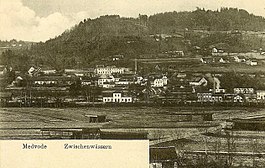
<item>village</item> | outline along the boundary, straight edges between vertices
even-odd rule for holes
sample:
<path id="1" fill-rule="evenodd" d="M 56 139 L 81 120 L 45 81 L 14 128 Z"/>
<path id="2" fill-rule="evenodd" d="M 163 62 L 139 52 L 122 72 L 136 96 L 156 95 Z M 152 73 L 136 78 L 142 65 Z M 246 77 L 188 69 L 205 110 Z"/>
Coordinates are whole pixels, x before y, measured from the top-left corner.
<path id="1" fill-rule="evenodd" d="M 224 80 L 231 80 L 226 78 L 230 72 L 225 70 L 213 71 L 215 70 L 203 70 L 206 65 L 219 70 L 230 65 L 249 69 L 264 66 L 265 59 L 262 51 L 252 51 L 252 53 L 228 53 L 223 50 L 213 47 L 211 55 L 206 57 L 202 56 L 185 56 L 184 51 L 170 51 L 161 53 L 159 58 L 153 59 L 151 55 L 132 60 L 126 60 L 134 65 L 127 67 L 114 63 L 125 60 L 124 55 L 114 55 L 106 59 L 108 63 L 85 69 L 66 69 L 59 71 L 55 69 L 43 69 L 37 66 L 32 66 L 25 75 L 17 71 L 13 71 L 12 67 L 2 66 L 1 77 L 1 83 L 9 83 L 1 89 L 1 106 L 30 107 L 28 106 L 41 107 L 85 106 L 118 105 L 163 105 L 170 106 L 191 104 L 196 106 L 205 105 L 218 105 L 239 106 L 243 105 L 254 106 L 264 106 L 265 100 L 265 90 L 264 86 L 265 76 L 265 72 L 259 71 L 233 72 L 240 78 L 254 80 L 251 83 L 226 87 L 223 87 Z M 174 69 L 179 64 L 184 65 L 193 60 L 201 71 L 184 70 Z M 147 73 L 143 71 L 145 67 L 149 68 Z M 256 83 L 261 83 L 257 87 Z"/>

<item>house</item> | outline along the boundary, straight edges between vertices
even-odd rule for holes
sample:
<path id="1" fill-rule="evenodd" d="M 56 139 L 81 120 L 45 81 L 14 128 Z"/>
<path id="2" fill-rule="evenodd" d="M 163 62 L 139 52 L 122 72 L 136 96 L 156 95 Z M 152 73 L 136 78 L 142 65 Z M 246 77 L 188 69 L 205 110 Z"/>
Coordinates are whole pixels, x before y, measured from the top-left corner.
<path id="1" fill-rule="evenodd" d="M 193 80 L 188 83 L 192 86 L 207 86 L 208 82 L 204 77 L 196 77 L 192 79 Z"/>
<path id="2" fill-rule="evenodd" d="M 257 95 L 255 93 L 252 93 L 248 94 L 244 94 L 243 97 L 246 103 L 247 102 L 257 102 Z"/>
<path id="3" fill-rule="evenodd" d="M 141 76 L 137 76 L 134 83 L 137 84 L 143 84 L 143 85 L 147 82 L 143 80 L 145 79 Z"/>
<path id="4" fill-rule="evenodd" d="M 175 76 L 178 78 L 186 78 L 187 74 L 185 73 L 179 73 Z"/>
<path id="5" fill-rule="evenodd" d="M 131 82 L 128 80 L 124 79 L 120 79 L 120 80 L 115 82 L 115 85 L 129 85 Z"/>
<path id="6" fill-rule="evenodd" d="M 125 74 L 127 75 L 123 74 L 118 76 L 120 76 L 118 79 L 116 76 L 117 80 L 115 81 L 115 85 L 128 85 L 134 83 L 134 77 L 135 79 L 134 74 L 130 75 L 132 74 Z"/>
<path id="7" fill-rule="evenodd" d="M 163 77 L 154 77 L 154 78 L 151 82 L 151 87 L 162 87 L 166 86 L 168 82 L 168 78 L 165 76 L 161 76 Z"/>
<path id="8" fill-rule="evenodd" d="M 106 115 L 84 115 L 89 118 L 89 122 L 92 123 L 102 123 L 108 121 L 106 119 Z"/>
<path id="9" fill-rule="evenodd" d="M 257 118 L 238 118 L 232 119 L 233 127 L 234 130 L 238 130 L 251 131 L 256 131 L 254 132 L 263 131 L 261 132 L 265 131 L 265 123 L 263 119 L 259 117 L 255 117 Z"/>
<path id="10" fill-rule="evenodd" d="M 260 101 L 265 101 L 265 90 L 257 90 L 256 92 L 257 96 L 257 100 Z"/>
<path id="11" fill-rule="evenodd" d="M 243 56 L 234 56 L 233 59 L 234 57 L 234 61 L 239 63 L 247 61 L 245 60 L 247 59 Z"/>
<path id="12" fill-rule="evenodd" d="M 223 57 L 218 57 L 220 58 L 216 58 L 215 61 L 215 62 L 222 63 L 229 63 L 229 60 Z"/>
<path id="13" fill-rule="evenodd" d="M 213 49 L 212 47 L 212 53 L 218 53 L 218 49 L 214 47 Z"/>
<path id="14" fill-rule="evenodd" d="M 172 51 L 167 51 L 163 53 L 171 55 L 171 57 L 179 57 L 177 56 L 183 57 L 185 55 L 183 51 L 174 50 Z"/>
<path id="15" fill-rule="evenodd" d="M 231 94 L 227 93 L 229 94 L 224 94 L 224 102 L 230 103 L 235 101 L 234 100 L 235 94 Z"/>
<path id="16" fill-rule="evenodd" d="M 105 74 L 102 74 L 98 79 L 98 86 L 100 87 L 104 87 L 102 86 L 106 83 L 109 84 L 110 83 L 114 83 L 115 81 L 115 80 L 114 76 Z"/>
<path id="17" fill-rule="evenodd" d="M 130 96 L 125 96 L 124 93 L 120 92 L 113 92 L 112 95 L 108 96 L 103 96 L 103 102 L 106 103 L 131 103 L 133 102 L 133 98 Z"/>
<path id="18" fill-rule="evenodd" d="M 150 163 L 149 167 L 152 168 L 159 168 L 157 167 L 166 168 L 174 168 L 175 163 L 177 160 L 177 154 L 174 146 L 169 146 L 167 147 L 150 147 L 149 150 L 149 163 Z"/>
<path id="19" fill-rule="evenodd" d="M 205 64 L 210 64 L 215 62 L 214 58 L 210 57 L 203 57 L 205 58 L 201 58 L 200 61 Z"/>
<path id="20" fill-rule="evenodd" d="M 216 43 L 218 44 L 211 45 L 209 46 L 210 50 L 211 48 L 212 56 L 227 56 L 228 54 L 228 52 L 224 52 L 228 50 L 229 46 L 227 43 Z"/>
<path id="21" fill-rule="evenodd" d="M 56 70 L 55 69 L 51 69 L 43 70 L 42 68 L 41 72 L 46 75 L 52 74 L 56 74 Z"/>
<path id="22" fill-rule="evenodd" d="M 235 95 L 233 99 L 233 102 L 236 103 L 242 103 L 243 101 L 243 97 L 239 95 Z"/>
<path id="23" fill-rule="evenodd" d="M 241 102 L 241 97 L 243 102 L 244 99 L 244 101 L 249 102 L 254 102 L 256 101 L 256 97 L 258 96 L 256 96 L 254 88 L 234 88 L 234 94 L 236 95 L 240 95 L 240 98 L 239 96 L 235 96 L 234 101 L 235 102 L 239 102 L 237 101 Z"/>
<path id="24" fill-rule="evenodd" d="M 247 59 L 246 64 L 252 66 L 257 66 L 258 64 L 258 62 L 254 60 L 248 60 Z"/>
<path id="25" fill-rule="evenodd" d="M 112 61 L 118 61 L 123 59 L 124 57 L 124 55 L 113 55 L 112 57 Z"/>
<path id="26" fill-rule="evenodd" d="M 234 93 L 237 94 L 254 94 L 254 88 L 234 88 Z"/>
<path id="27" fill-rule="evenodd" d="M 229 60 L 227 58 L 223 57 L 213 57 L 215 58 L 211 57 L 203 57 L 205 58 L 201 58 L 200 61 L 205 64 L 220 63 L 229 63 Z"/>
<path id="28" fill-rule="evenodd" d="M 33 76 L 40 71 L 40 68 L 34 67 L 33 66 L 28 70 L 28 74 L 32 77 Z"/>
<path id="29" fill-rule="evenodd" d="M 201 121 L 199 122 L 206 121 L 213 121 L 213 116 L 212 118 L 213 112 L 208 112 L 202 111 L 204 112 L 179 112 L 171 114 L 172 116 L 173 114 L 175 119 L 176 117 L 177 121 L 181 122 L 185 121 L 183 122 L 196 122 Z"/>
<path id="30" fill-rule="evenodd" d="M 115 83 L 111 82 L 105 82 L 100 86 L 103 88 L 114 88 L 115 87 Z"/>
<path id="31" fill-rule="evenodd" d="M 162 97 L 161 100 L 163 102 L 176 103 L 185 102 L 189 100 L 192 101 L 197 99 L 195 95 L 192 92 L 193 88 L 191 86 L 187 85 L 181 85 L 175 84 L 172 86 L 170 86 L 170 92 L 165 95 L 167 96 Z"/>

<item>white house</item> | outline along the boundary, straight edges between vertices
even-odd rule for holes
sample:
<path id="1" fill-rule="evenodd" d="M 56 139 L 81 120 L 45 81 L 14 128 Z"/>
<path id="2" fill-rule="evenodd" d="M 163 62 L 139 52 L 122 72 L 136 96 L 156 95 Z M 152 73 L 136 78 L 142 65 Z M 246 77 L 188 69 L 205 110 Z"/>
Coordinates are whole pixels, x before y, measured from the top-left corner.
<path id="1" fill-rule="evenodd" d="M 234 88 L 234 93 L 237 94 L 254 94 L 254 88 Z"/>
<path id="2" fill-rule="evenodd" d="M 114 92 L 111 97 L 103 97 L 103 102 L 106 103 L 132 103 L 133 101 L 132 102 L 132 97 L 130 96 L 122 96 L 122 93 L 120 92 Z"/>
<path id="3" fill-rule="evenodd" d="M 243 56 L 234 56 L 235 63 L 236 62 L 240 63 L 241 62 L 245 62 L 246 60 L 247 59 Z"/>
<path id="4" fill-rule="evenodd" d="M 265 99 L 265 90 L 258 90 L 256 91 L 257 95 L 257 100 L 260 101 L 262 100 L 263 102 Z"/>
<path id="5" fill-rule="evenodd" d="M 161 77 L 163 78 L 155 78 L 154 81 L 151 82 L 151 86 L 154 87 L 162 87 L 166 86 L 168 82 L 168 78 L 165 76 Z"/>
<path id="6" fill-rule="evenodd" d="M 222 57 L 218 59 L 218 62 L 221 63 L 227 63 L 227 61 L 223 58 Z"/>
<path id="7" fill-rule="evenodd" d="M 218 53 L 218 49 L 216 48 L 212 48 L 212 53 Z"/>
<path id="8" fill-rule="evenodd" d="M 246 63 L 248 65 L 253 66 L 257 66 L 258 64 L 258 62 L 256 61 L 251 60 L 247 60 Z"/>
<path id="9" fill-rule="evenodd" d="M 209 93 L 197 93 L 197 99 L 198 97 L 197 101 L 200 102 L 223 102 L 223 98 L 222 95 L 215 94 Z"/>
<path id="10" fill-rule="evenodd" d="M 238 95 L 236 95 L 235 97 L 234 95 L 233 102 L 237 103 L 235 102 L 242 103 L 243 101 L 243 100 L 242 96 Z"/>

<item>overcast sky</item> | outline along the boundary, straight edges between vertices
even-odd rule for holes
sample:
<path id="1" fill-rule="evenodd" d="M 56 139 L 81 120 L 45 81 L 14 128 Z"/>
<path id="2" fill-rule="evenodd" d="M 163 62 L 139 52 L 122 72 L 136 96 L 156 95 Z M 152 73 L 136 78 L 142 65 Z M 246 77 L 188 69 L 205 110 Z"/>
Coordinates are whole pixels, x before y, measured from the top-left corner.
<path id="1" fill-rule="evenodd" d="M 162 12 L 179 11 L 189 11 L 194 10 L 198 7 L 215 10 L 221 7 L 235 7 L 245 9 L 251 13 L 265 17 L 265 0 L 0 0 L 0 40 L 7 40 L 14 39 L 32 41 L 45 41 L 58 35 L 78 23 L 85 18 L 94 18 L 102 15 L 111 14 L 118 14 L 125 17 L 137 17 L 139 13 L 144 14 L 151 15 Z"/>

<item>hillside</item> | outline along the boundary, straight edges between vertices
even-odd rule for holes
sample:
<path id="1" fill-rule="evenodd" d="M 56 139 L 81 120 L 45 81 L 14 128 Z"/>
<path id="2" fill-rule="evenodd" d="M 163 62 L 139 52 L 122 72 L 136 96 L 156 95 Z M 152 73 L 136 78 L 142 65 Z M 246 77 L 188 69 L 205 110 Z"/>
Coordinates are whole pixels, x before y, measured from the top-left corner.
<path id="1" fill-rule="evenodd" d="M 7 50 L 14 50 L 29 49 L 34 43 L 35 45 L 35 42 L 21 41 L 22 40 L 18 41 L 14 39 L 13 40 L 7 41 L 1 41 L 0 39 L 0 56 L 2 53 L 3 52 Z"/>
<path id="2" fill-rule="evenodd" d="M 227 31 L 263 31 L 265 27 L 265 18 L 250 14 L 246 11 L 232 8 L 223 8 L 217 11 L 198 9 L 191 12 L 172 12 L 162 13 L 150 16 L 142 15 L 138 18 L 123 18 L 117 15 L 104 16 L 94 19 L 86 19 L 71 29 L 66 31 L 57 37 L 49 40 L 44 43 L 39 43 L 33 46 L 29 49 L 23 50 L 18 53 L 14 52 L 4 53 L 2 57 L 6 57 L 4 64 L 8 63 L 18 68 L 22 65 L 24 66 L 33 65 L 40 65 L 52 67 L 58 69 L 94 66 L 96 64 L 105 63 L 100 61 L 110 56 L 120 54 L 124 55 L 126 60 L 138 57 L 143 54 L 156 54 L 172 50 L 182 50 L 187 53 L 192 53 L 195 45 L 206 49 L 207 51 L 209 46 L 218 43 L 226 43 L 231 51 L 235 50 L 244 51 L 265 46 L 258 36 L 253 38 L 243 38 L 242 34 L 236 35 L 227 34 Z M 197 33 L 196 30 L 200 30 L 207 31 L 206 34 Z M 30 62 L 15 61 L 21 58 Z M 15 59 L 7 61 L 8 58 L 15 58 Z M 219 31 L 216 33 L 209 33 L 214 31 Z M 251 39 L 251 46 L 248 39 Z"/>
<path id="3" fill-rule="evenodd" d="M 170 12 L 157 14 L 149 17 L 150 28 L 153 32 L 172 33 L 176 32 L 179 29 L 183 29 L 185 28 L 190 29 L 194 29 L 214 31 L 226 31 L 233 30 L 256 31 L 264 31 L 265 27 L 265 19 L 260 16 L 256 16 L 252 14 L 249 14 L 246 10 L 234 8 L 222 8 L 219 10 L 214 11 L 197 8 L 197 10 L 190 12 Z"/>

